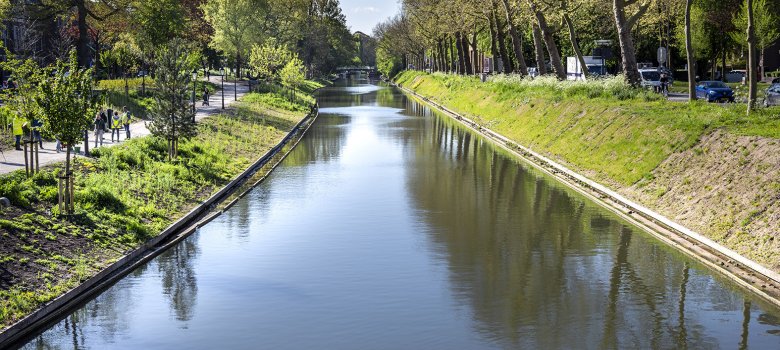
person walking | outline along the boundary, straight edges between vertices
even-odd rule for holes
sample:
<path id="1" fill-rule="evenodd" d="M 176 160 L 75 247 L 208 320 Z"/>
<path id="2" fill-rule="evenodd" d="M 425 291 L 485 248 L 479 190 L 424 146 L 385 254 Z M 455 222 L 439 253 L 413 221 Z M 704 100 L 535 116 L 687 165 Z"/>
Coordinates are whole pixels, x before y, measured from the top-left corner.
<path id="1" fill-rule="evenodd" d="M 44 149 L 42 141 L 42 137 L 41 130 L 43 126 L 43 122 L 41 120 L 37 119 L 33 119 L 32 123 L 31 124 L 33 132 L 33 142 L 38 142 L 39 146 L 40 149 Z"/>
<path id="2" fill-rule="evenodd" d="M 21 146 L 21 142 L 23 134 L 24 134 L 24 130 L 23 130 L 26 125 L 26 121 L 19 116 L 15 115 L 12 121 L 13 134 L 15 138 L 15 150 L 22 150 Z"/>
<path id="3" fill-rule="evenodd" d="M 126 134 L 126 140 L 131 138 L 130 126 L 132 118 L 131 114 L 128 110 L 126 106 L 124 108 L 123 106 L 123 111 L 122 120 Z"/>
<path id="4" fill-rule="evenodd" d="M 203 106 L 210 106 L 209 101 L 209 97 L 210 97 L 208 88 L 204 88 L 203 99 Z"/>
<path id="5" fill-rule="evenodd" d="M 106 122 L 105 115 L 103 110 L 96 115 L 95 122 L 95 148 L 99 147 L 98 146 L 98 142 L 102 147 L 103 143 L 103 135 L 105 131 L 106 127 Z"/>
<path id="6" fill-rule="evenodd" d="M 118 111 L 114 111 L 113 114 L 114 113 L 110 120 L 110 125 L 112 132 L 112 144 L 114 141 L 114 136 L 116 133 L 116 142 L 118 143 L 120 140 L 120 132 L 122 125 L 122 119 Z"/>

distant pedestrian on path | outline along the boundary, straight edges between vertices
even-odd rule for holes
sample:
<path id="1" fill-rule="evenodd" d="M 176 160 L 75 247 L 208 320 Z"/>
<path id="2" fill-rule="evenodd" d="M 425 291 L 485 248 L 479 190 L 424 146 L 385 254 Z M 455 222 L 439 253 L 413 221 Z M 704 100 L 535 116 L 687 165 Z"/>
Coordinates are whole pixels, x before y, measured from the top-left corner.
<path id="1" fill-rule="evenodd" d="M 41 130 L 43 126 L 43 122 L 38 119 L 33 119 L 31 126 L 32 126 L 33 134 L 33 142 L 38 142 L 39 144 L 39 148 L 44 150 L 42 140 Z"/>
<path id="2" fill-rule="evenodd" d="M 116 142 L 120 142 L 120 132 L 122 125 L 122 119 L 118 111 L 114 111 L 113 113 L 115 113 L 111 117 L 110 122 L 112 133 L 112 144 L 114 141 L 114 136 L 116 133 Z"/>
<path id="3" fill-rule="evenodd" d="M 203 99 L 203 106 L 209 106 L 209 97 L 210 97 L 208 88 L 204 88 Z"/>
<path id="4" fill-rule="evenodd" d="M 15 150 L 22 150 L 21 145 L 21 140 L 24 133 L 24 128 L 26 125 L 26 121 L 19 116 L 15 115 L 12 121 L 13 134 L 15 138 Z"/>
<path id="5" fill-rule="evenodd" d="M 124 127 L 126 134 L 126 140 L 131 138 L 130 126 L 132 117 L 126 106 L 123 109 L 122 121 L 124 125 Z"/>
<path id="6" fill-rule="evenodd" d="M 106 123 L 105 114 L 102 109 L 96 116 L 95 121 L 95 148 L 99 147 L 98 146 L 98 142 L 102 147 L 103 143 L 103 135 L 105 131 L 106 127 Z"/>

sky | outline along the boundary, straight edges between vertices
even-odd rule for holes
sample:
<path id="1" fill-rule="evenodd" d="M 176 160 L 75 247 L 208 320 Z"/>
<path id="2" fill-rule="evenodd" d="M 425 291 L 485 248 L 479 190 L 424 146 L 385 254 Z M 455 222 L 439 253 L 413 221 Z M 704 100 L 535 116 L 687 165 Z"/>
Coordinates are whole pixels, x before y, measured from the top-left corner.
<path id="1" fill-rule="evenodd" d="M 340 0 L 342 10 L 347 19 L 347 25 L 353 33 L 356 31 L 360 31 L 370 35 L 372 34 L 374 26 L 399 12 L 400 5 L 398 0 Z"/>

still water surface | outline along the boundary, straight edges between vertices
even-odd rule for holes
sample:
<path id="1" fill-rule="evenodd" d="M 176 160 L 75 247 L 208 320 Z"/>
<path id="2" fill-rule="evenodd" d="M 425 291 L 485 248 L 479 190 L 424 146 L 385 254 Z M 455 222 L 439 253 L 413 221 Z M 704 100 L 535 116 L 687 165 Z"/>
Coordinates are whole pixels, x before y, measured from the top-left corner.
<path id="1" fill-rule="evenodd" d="M 586 349 L 671 348 L 780 349 L 780 313 L 739 290 L 691 260 L 656 241 L 604 209 L 512 158 L 500 149 L 388 87 L 354 82 L 326 89 L 320 93 L 321 116 L 302 142 L 270 177 L 234 207 L 176 247 L 148 263 L 28 343 L 26 349 L 479 349 L 502 348 Z"/>

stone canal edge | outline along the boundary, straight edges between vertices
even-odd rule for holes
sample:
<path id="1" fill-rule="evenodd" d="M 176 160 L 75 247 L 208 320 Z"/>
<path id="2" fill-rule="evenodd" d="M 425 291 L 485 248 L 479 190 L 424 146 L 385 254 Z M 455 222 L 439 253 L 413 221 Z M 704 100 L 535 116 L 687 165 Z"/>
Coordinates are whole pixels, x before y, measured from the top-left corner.
<path id="1" fill-rule="evenodd" d="M 63 294 L 2 331 L 0 335 L 0 349 L 12 348 L 32 334 L 76 308 L 101 292 L 107 289 L 134 270 L 177 244 L 220 215 L 261 182 L 285 159 L 307 132 L 320 114 L 316 105 L 311 112 L 298 122 L 279 143 L 267 152 L 225 186 L 206 200 L 169 226 L 158 235 L 76 287 Z M 271 165 L 260 178 L 246 189 L 247 182 L 267 165 Z M 218 206 L 238 193 L 239 194 L 219 210 Z"/>
<path id="2" fill-rule="evenodd" d="M 718 243 L 626 198 L 614 191 L 516 142 L 415 92 L 392 81 L 386 82 L 437 110 L 510 152 L 522 160 L 573 189 L 665 243 L 700 262 L 737 284 L 749 292 L 780 308 L 780 275 Z"/>

